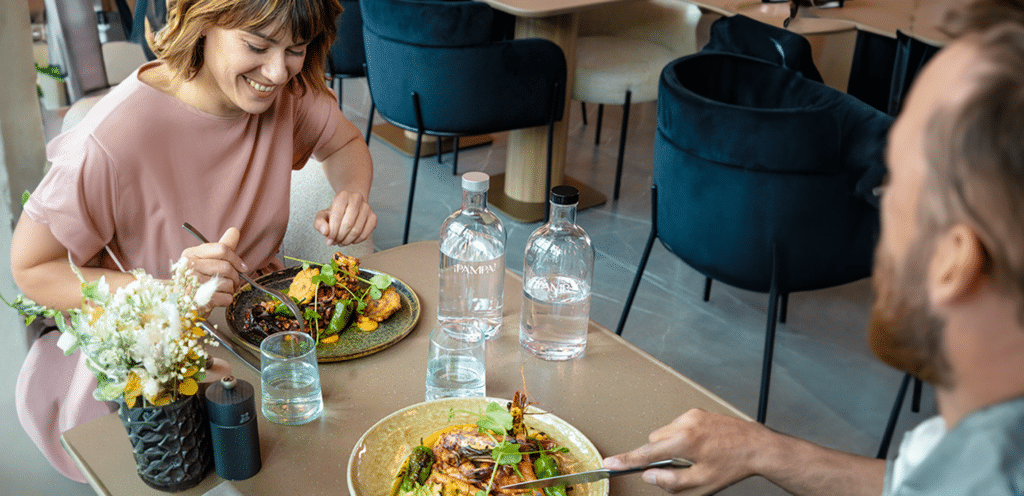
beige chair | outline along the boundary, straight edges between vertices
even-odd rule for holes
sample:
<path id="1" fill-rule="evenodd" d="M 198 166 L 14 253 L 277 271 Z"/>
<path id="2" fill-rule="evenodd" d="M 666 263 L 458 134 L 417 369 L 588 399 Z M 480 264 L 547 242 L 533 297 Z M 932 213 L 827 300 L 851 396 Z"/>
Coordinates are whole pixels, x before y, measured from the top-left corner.
<path id="1" fill-rule="evenodd" d="M 680 0 L 645 0 L 629 2 L 621 2 L 581 12 L 576 54 L 576 65 L 573 98 L 584 103 L 584 125 L 586 121 L 585 101 L 599 104 L 595 135 L 595 146 L 600 142 L 600 130 L 604 104 L 624 105 L 613 199 L 617 200 L 619 196 L 630 104 L 657 100 L 657 88 L 661 71 L 670 61 L 696 52 L 696 29 L 701 13 L 697 6 Z"/>
<path id="2" fill-rule="evenodd" d="M 292 173 L 290 209 L 288 226 L 280 251 L 282 257 L 287 256 L 322 263 L 327 262 L 336 251 L 347 255 L 361 258 L 374 253 L 374 243 L 372 235 L 366 242 L 344 247 L 327 245 L 323 236 L 312 227 L 316 212 L 327 207 L 335 194 L 324 174 L 321 163 L 311 158 L 304 168 Z M 300 265 L 295 260 L 282 259 L 286 266 Z"/>

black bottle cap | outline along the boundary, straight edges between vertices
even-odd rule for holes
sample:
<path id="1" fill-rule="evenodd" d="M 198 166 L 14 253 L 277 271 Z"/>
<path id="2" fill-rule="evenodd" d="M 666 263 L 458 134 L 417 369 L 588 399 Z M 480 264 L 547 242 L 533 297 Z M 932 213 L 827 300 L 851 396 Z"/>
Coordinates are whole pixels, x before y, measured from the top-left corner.
<path id="1" fill-rule="evenodd" d="M 552 186 L 551 193 L 551 202 L 560 205 L 568 205 L 578 203 L 579 199 L 579 191 L 574 187 L 566 185 Z"/>

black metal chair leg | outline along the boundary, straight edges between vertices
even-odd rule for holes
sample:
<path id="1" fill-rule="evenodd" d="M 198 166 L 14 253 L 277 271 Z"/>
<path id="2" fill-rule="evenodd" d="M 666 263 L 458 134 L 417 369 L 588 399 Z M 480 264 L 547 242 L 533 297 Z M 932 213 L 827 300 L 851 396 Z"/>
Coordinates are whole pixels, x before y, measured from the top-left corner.
<path id="1" fill-rule="evenodd" d="M 922 381 L 918 378 L 914 376 L 912 399 L 911 410 L 915 413 L 919 413 L 920 409 L 922 390 Z"/>
<path id="2" fill-rule="evenodd" d="M 373 120 L 375 112 L 375 102 L 371 99 L 371 105 L 368 117 L 367 124 L 367 129 L 365 135 L 365 141 L 368 147 L 370 141 L 372 132 Z"/>
<path id="3" fill-rule="evenodd" d="M 619 198 L 622 172 L 624 159 L 625 145 L 627 135 L 629 115 L 631 99 L 631 91 L 627 90 L 625 96 L 623 111 L 622 124 L 620 132 L 620 139 L 618 152 L 616 173 L 613 196 L 613 201 L 617 201 Z"/>
<path id="4" fill-rule="evenodd" d="M 342 78 L 338 77 L 334 77 L 332 81 L 335 92 L 337 96 L 338 101 L 339 109 L 343 110 L 343 82 Z"/>
<path id="5" fill-rule="evenodd" d="M 423 135 L 423 131 L 418 129 L 417 136 L 411 181 L 407 209 L 407 214 L 405 222 L 403 237 L 403 245 L 408 243 L 410 228 L 413 203 L 419 162 Z"/>
<path id="6" fill-rule="evenodd" d="M 552 187 L 552 174 L 553 146 L 555 117 L 557 110 L 553 104 L 549 116 L 547 141 L 546 164 L 546 169 L 544 218 L 543 220 L 545 224 L 549 221 L 550 215 L 550 209 L 547 205 L 547 199 Z M 558 96 L 561 91 L 561 85 L 557 82 L 552 85 L 551 102 L 558 101 Z"/>
<path id="7" fill-rule="evenodd" d="M 712 278 L 706 277 L 704 292 L 703 301 L 708 302 L 710 297 L 712 284 Z"/>
<path id="8" fill-rule="evenodd" d="M 582 101 L 580 102 L 581 106 L 583 124 L 584 126 L 588 125 L 587 113 L 586 108 L 586 103 Z"/>
<path id="9" fill-rule="evenodd" d="M 788 301 L 789 293 L 784 293 L 780 296 L 781 300 L 780 314 L 779 321 L 781 323 L 786 323 L 788 307 Z"/>
<path id="10" fill-rule="evenodd" d="M 657 201 L 657 192 L 656 188 L 652 186 L 652 228 L 646 244 L 635 276 L 616 329 L 616 334 L 621 336 L 637 290 L 641 280 L 655 240 L 657 237 L 657 225 L 656 221 Z"/>
<path id="11" fill-rule="evenodd" d="M 595 127 L 595 146 L 599 145 L 600 141 L 601 125 L 602 127 L 604 104 L 599 104 L 596 124 Z"/>
<path id="12" fill-rule="evenodd" d="M 412 174 L 407 209 L 407 214 L 405 222 L 403 237 L 403 245 L 408 243 L 415 189 L 422 144 L 423 134 L 424 136 L 422 116 L 418 94 L 413 91 L 412 97 L 417 123 L 417 137 L 415 149 Z"/>
<path id="13" fill-rule="evenodd" d="M 459 136 L 455 136 L 453 139 L 453 166 L 452 170 L 454 175 L 458 175 L 458 165 L 459 143 Z"/>
<path id="14" fill-rule="evenodd" d="M 876 458 L 882 459 L 886 459 L 888 452 L 898 419 L 911 377 L 911 374 L 905 374 L 902 380 L 888 421 L 881 442 Z"/>
<path id="15" fill-rule="evenodd" d="M 771 373 L 778 307 L 779 294 L 778 281 L 778 255 L 773 247 L 773 255 L 772 272 L 769 299 L 769 303 L 763 360 L 761 382 L 757 414 L 757 422 L 765 424 Z"/>

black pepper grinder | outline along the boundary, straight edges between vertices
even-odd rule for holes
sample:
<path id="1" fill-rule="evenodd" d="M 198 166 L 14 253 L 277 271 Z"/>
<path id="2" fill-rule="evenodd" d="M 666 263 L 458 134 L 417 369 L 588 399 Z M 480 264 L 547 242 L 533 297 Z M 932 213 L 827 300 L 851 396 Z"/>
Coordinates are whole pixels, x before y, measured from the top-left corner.
<path id="1" fill-rule="evenodd" d="M 258 473 L 261 468 L 261 457 L 253 386 L 246 381 L 229 376 L 210 385 L 206 392 L 207 407 L 211 430 L 215 470 L 220 477 L 227 480 L 240 480 L 247 479 Z"/>

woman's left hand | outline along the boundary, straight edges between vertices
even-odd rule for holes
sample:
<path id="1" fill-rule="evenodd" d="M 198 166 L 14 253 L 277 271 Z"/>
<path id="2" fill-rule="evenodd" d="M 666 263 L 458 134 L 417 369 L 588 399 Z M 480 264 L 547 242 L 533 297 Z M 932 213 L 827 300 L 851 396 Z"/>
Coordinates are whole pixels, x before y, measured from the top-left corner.
<path id="1" fill-rule="evenodd" d="M 372 210 L 366 198 L 360 193 L 346 190 L 342 190 L 335 195 L 329 208 L 317 212 L 313 227 L 325 237 L 328 244 L 344 246 L 365 241 L 370 236 L 377 224 L 377 216 Z"/>

